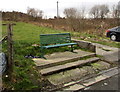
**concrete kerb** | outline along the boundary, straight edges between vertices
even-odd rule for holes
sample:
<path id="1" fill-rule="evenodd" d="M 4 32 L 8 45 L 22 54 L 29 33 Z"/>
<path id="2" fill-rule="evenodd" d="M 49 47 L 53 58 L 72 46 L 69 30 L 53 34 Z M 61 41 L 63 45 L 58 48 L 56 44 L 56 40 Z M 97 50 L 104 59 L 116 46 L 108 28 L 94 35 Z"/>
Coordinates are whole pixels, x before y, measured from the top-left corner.
<path id="1" fill-rule="evenodd" d="M 93 44 L 93 43 L 86 41 L 73 39 L 71 40 L 75 42 L 79 44 L 77 45 L 82 48 L 86 48 L 92 52 L 95 52 L 96 54 L 96 45 Z"/>
<path id="2" fill-rule="evenodd" d="M 78 47 L 79 46 L 82 48 L 86 48 L 91 51 L 95 53 L 97 54 L 95 55 L 99 55 L 102 56 L 101 59 L 107 61 L 111 63 L 118 61 L 120 61 L 120 56 L 119 58 L 120 54 L 120 49 L 118 48 L 108 46 L 99 44 L 98 43 L 94 43 L 86 41 L 73 39 L 71 40 L 78 43 Z M 110 51 L 105 51 L 105 50 L 109 50 Z"/>

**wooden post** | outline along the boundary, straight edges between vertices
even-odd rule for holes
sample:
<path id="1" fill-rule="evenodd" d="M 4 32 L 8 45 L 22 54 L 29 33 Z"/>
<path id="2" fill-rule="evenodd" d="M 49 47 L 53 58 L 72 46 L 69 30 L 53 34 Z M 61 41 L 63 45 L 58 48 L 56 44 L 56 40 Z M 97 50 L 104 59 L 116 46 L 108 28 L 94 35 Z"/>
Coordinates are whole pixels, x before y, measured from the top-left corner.
<path id="1" fill-rule="evenodd" d="M 7 29 L 8 33 L 7 36 L 8 34 L 7 38 L 8 36 L 7 42 L 8 40 L 8 67 L 9 71 L 8 74 L 9 72 L 9 77 L 11 77 L 11 74 L 13 70 L 13 47 L 12 34 L 13 36 L 12 31 L 12 26 L 13 25 L 9 24 L 7 26 L 8 31 Z"/>
<path id="2" fill-rule="evenodd" d="M 4 24 L 2 25 L 7 25 L 7 35 L 8 49 L 8 54 L 7 52 L 8 56 L 8 75 L 11 80 L 12 75 L 11 77 L 11 75 L 13 71 L 13 39 L 12 41 L 13 32 L 12 34 L 13 29 L 13 25 L 16 25 L 14 24 Z"/>

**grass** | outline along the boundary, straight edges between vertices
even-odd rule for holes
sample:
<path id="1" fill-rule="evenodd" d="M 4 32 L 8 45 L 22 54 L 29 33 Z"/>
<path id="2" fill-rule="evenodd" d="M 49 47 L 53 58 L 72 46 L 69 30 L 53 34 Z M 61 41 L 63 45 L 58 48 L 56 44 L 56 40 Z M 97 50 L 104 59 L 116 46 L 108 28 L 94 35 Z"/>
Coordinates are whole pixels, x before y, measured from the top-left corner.
<path id="1" fill-rule="evenodd" d="M 92 42 L 101 44 L 109 46 L 114 47 L 120 48 L 120 42 L 110 41 L 109 42 L 103 41 L 90 41 Z"/>
<path id="2" fill-rule="evenodd" d="M 106 38 L 104 35 L 103 37 L 94 35 L 94 34 L 85 33 L 75 32 L 69 31 L 55 30 L 50 28 L 42 27 L 37 26 L 32 24 L 20 22 L 14 22 L 17 24 L 12 28 L 14 28 L 13 33 L 13 37 L 14 41 L 27 42 L 32 44 L 37 43 L 35 44 L 39 44 L 40 38 L 39 40 L 39 36 L 40 34 L 59 33 L 63 33 L 70 32 L 72 37 L 75 38 L 82 40 L 90 41 L 92 42 L 99 43 L 105 45 L 116 47 L 120 48 L 120 42 L 115 42 L 108 39 L 110 38 Z M 4 26 L 2 28 L 3 30 L 2 35 L 3 33 L 3 37 L 6 33 L 6 27 Z M 6 23 L 8 22 L 4 22 L 2 23 Z"/>
<path id="3" fill-rule="evenodd" d="M 34 62 L 30 59 L 29 58 L 25 58 L 26 55 L 35 55 L 39 56 L 40 52 L 39 51 L 39 47 L 35 47 L 31 45 L 34 44 L 39 44 L 40 38 L 39 40 L 39 35 L 42 34 L 57 33 L 61 33 L 64 31 L 54 30 L 49 28 L 41 27 L 27 23 L 19 22 L 15 22 L 16 24 L 13 28 L 13 33 L 14 49 L 14 63 L 13 78 L 12 82 L 8 79 L 5 77 L 3 77 L 3 81 L 6 88 L 11 89 L 19 90 L 21 89 L 23 90 L 36 88 L 40 88 L 40 86 L 38 82 L 39 77 L 40 78 L 35 68 Z M 2 51 L 6 53 L 7 53 L 7 44 L 8 43 L 4 42 L 2 47 L 3 47 Z M 3 36 L 6 35 L 7 31 L 6 32 L 7 27 L 6 26 L 2 26 L 2 34 Z M 8 22 L 3 22 L 6 23 Z"/>
<path id="4" fill-rule="evenodd" d="M 14 22 L 17 24 L 12 28 L 14 29 L 13 32 L 13 37 L 14 41 L 26 42 L 31 43 L 37 43 L 35 42 L 39 43 L 39 35 L 42 34 L 57 33 L 63 33 L 63 31 L 50 29 L 51 28 L 40 27 L 32 24 L 21 22 Z M 3 26 L 3 33 L 1 34 L 5 35 L 6 33 L 6 26 Z"/>
<path id="5" fill-rule="evenodd" d="M 32 24 L 21 22 L 13 22 L 17 24 L 13 27 L 13 32 L 14 50 L 14 65 L 13 80 L 12 82 L 7 79 L 8 78 L 3 77 L 3 82 L 5 83 L 5 87 L 10 88 L 8 89 L 13 89 L 17 90 L 24 89 L 22 90 L 37 88 L 41 88 L 40 83 L 39 85 L 38 80 L 40 77 L 38 71 L 36 71 L 34 63 L 31 59 L 24 57 L 27 55 L 39 56 L 40 54 L 39 50 L 39 46 L 37 47 L 31 45 L 34 44 L 39 44 L 40 39 L 39 36 L 40 34 L 63 33 L 69 32 L 69 31 L 55 30 L 50 28 L 40 27 Z M 96 42 L 102 44 L 111 46 L 120 47 L 120 44 L 115 42 L 96 41 L 90 39 L 96 38 L 96 36 L 89 34 L 85 33 L 71 32 L 70 30 L 71 35 L 72 37 L 80 39 L 87 38 L 88 41 Z M 49 49 L 49 52 L 47 49 L 46 53 L 49 54 L 55 52 L 63 51 L 71 49 L 67 47 L 61 47 L 59 48 Z M 4 42 L 2 47 L 3 47 L 2 51 L 6 53 L 7 53 L 7 44 L 8 43 Z M 3 36 L 6 35 L 7 32 L 6 31 L 7 27 L 6 26 L 2 26 L 2 34 Z M 75 49 L 79 49 L 76 45 L 75 48 Z M 85 59 L 90 58 L 88 57 L 84 58 L 82 59 Z M 9 23 L 7 22 L 2 22 L 5 23 Z M 97 38 L 100 39 L 100 37 Z M 82 37 L 84 38 L 79 38 Z M 87 49 L 82 49 L 85 50 Z"/>
<path id="6" fill-rule="evenodd" d="M 19 90 L 21 89 L 23 90 L 37 88 L 41 88 L 40 82 L 39 84 L 38 81 L 41 77 L 39 75 L 38 71 L 36 71 L 34 63 L 31 59 L 24 57 L 27 55 L 39 56 L 40 54 L 39 50 L 40 50 L 39 46 L 37 47 L 31 45 L 34 44 L 39 44 L 40 39 L 39 36 L 41 34 L 62 33 L 66 33 L 65 31 L 57 30 L 49 29 L 51 28 L 40 27 L 32 24 L 20 22 L 15 22 L 16 24 L 13 28 L 13 32 L 14 50 L 14 63 L 13 76 L 13 80 L 11 81 L 9 81 L 9 79 L 5 77 L 3 77 L 3 81 L 6 88 L 11 89 Z M 48 50 L 45 52 L 48 54 L 55 52 L 68 50 L 71 48 L 66 47 L 62 47 L 60 48 L 56 48 Z M 2 50 L 3 52 L 7 53 L 7 42 L 4 42 L 2 46 L 3 47 Z M 6 35 L 7 31 L 6 32 L 7 27 L 6 26 L 2 26 L 2 34 L 3 36 Z M 77 49 L 78 47 L 76 46 L 75 48 Z M 8 22 L 3 22 L 6 23 Z"/>
<path id="7" fill-rule="evenodd" d="M 94 35 L 95 34 L 82 33 L 78 35 L 80 36 L 78 38 L 78 36 L 75 38 L 82 40 L 89 41 L 95 43 L 99 43 L 100 44 L 109 46 L 114 47 L 120 48 L 120 42 L 115 41 L 111 41 L 109 37 L 108 39 L 104 34 L 103 37 Z"/>
<path id="8" fill-rule="evenodd" d="M 94 68 L 98 68 L 102 65 L 96 63 L 92 63 L 91 66 L 93 66 Z"/>

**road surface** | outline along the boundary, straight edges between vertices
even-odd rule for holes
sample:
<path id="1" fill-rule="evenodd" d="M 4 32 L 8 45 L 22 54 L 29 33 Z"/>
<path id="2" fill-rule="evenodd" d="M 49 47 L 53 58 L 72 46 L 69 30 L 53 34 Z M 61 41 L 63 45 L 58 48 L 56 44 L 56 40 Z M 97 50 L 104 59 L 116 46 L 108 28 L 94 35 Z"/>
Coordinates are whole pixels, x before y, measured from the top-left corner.
<path id="1" fill-rule="evenodd" d="M 120 72 L 118 75 L 112 76 L 112 77 L 97 83 L 84 89 L 85 90 L 119 90 L 119 91 L 116 92 L 120 92 L 120 88 L 119 85 L 120 87 Z"/>

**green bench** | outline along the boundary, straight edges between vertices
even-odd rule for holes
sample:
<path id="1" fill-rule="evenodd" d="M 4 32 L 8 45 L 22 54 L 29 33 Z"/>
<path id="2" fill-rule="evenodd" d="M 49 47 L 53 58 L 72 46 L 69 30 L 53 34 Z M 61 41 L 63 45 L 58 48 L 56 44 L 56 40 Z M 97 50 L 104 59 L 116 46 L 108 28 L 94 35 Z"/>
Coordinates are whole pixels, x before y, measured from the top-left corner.
<path id="1" fill-rule="evenodd" d="M 44 55 L 44 50 L 50 48 L 58 47 L 65 46 L 69 46 L 70 44 L 72 53 L 73 51 L 73 45 L 77 45 L 77 43 L 72 43 L 71 41 L 71 37 L 70 33 L 60 33 L 58 34 L 41 34 L 40 37 L 40 48 L 41 56 L 39 57 L 44 58 L 45 58 Z"/>

